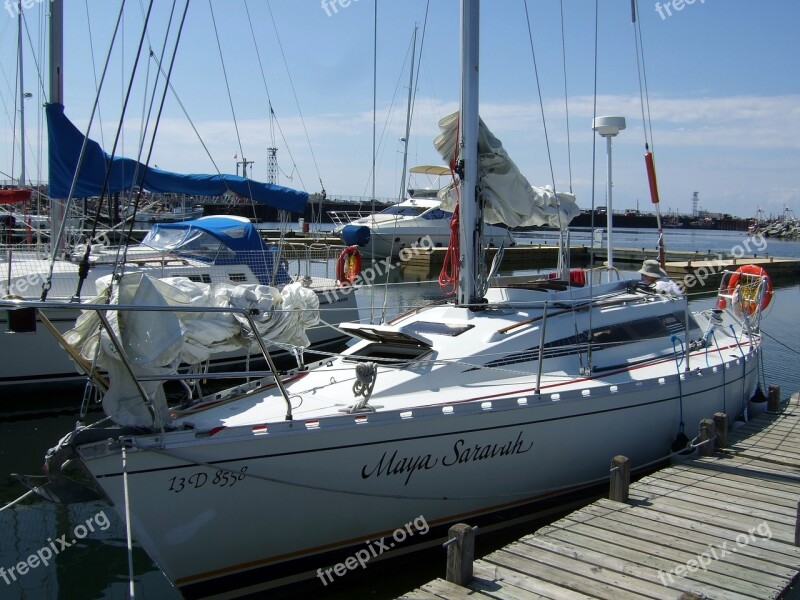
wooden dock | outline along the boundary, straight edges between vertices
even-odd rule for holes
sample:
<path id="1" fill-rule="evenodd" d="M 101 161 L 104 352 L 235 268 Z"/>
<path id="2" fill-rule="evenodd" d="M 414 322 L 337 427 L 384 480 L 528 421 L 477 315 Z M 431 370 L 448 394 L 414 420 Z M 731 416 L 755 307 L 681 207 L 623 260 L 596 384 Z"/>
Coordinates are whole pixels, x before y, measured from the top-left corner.
<path id="1" fill-rule="evenodd" d="M 800 259 L 775 257 L 762 255 L 755 257 L 742 257 L 722 256 L 712 253 L 689 251 L 666 251 L 666 270 L 669 278 L 690 283 L 689 287 L 697 289 L 718 286 L 723 270 L 735 270 L 743 264 L 755 264 L 765 268 L 773 280 L 796 277 L 800 269 Z M 533 245 L 519 244 L 505 250 L 502 265 L 503 269 L 555 268 L 558 258 L 558 246 L 537 244 Z M 424 277 L 432 277 L 439 274 L 444 260 L 445 248 L 435 248 L 427 252 L 415 253 L 402 262 L 402 268 Z M 615 265 L 622 269 L 637 270 L 645 259 L 657 259 L 657 253 L 654 249 L 636 248 L 615 248 L 614 253 Z M 607 251 L 603 249 L 592 249 L 585 246 L 571 246 L 570 259 L 573 265 L 589 265 L 590 255 L 594 254 L 595 265 L 600 266 L 607 258 Z M 487 261 L 494 259 L 495 249 L 487 249 Z"/>
<path id="2" fill-rule="evenodd" d="M 546 598 L 551 599 L 596 598 L 618 599 L 649 598 L 749 600 L 782 597 L 800 575 L 800 531 L 798 525 L 800 490 L 800 394 L 795 394 L 777 414 L 763 414 L 727 434 L 727 445 L 711 456 L 684 458 L 630 486 L 628 503 L 600 500 L 473 563 L 473 579 L 466 588 L 439 578 L 401 597 L 418 600 L 495 598 L 500 599 Z"/>

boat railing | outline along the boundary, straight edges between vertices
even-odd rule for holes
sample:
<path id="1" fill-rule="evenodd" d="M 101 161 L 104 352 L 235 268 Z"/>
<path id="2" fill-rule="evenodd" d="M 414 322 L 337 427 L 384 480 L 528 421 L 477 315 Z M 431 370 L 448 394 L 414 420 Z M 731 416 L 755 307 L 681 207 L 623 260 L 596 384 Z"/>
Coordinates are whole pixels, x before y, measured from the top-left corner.
<path id="1" fill-rule="evenodd" d="M 327 214 L 337 229 L 345 226 L 359 219 L 368 217 L 373 213 L 369 211 L 356 210 L 354 211 L 328 211 Z"/>
<path id="2" fill-rule="evenodd" d="M 82 288 L 86 298 L 95 295 L 94 281 L 113 272 L 116 264 L 124 255 L 124 272 L 144 271 L 156 278 L 185 277 L 197 283 L 210 284 L 225 283 L 235 285 L 250 283 L 281 286 L 292 281 L 301 281 L 306 287 L 323 288 L 335 285 L 335 262 L 343 249 L 343 245 L 287 243 L 280 247 L 276 246 L 266 251 L 259 250 L 233 252 L 225 246 L 188 248 L 179 251 L 133 246 L 123 253 L 121 247 L 98 244 L 92 247 L 89 275 L 90 285 Z M 76 291 L 78 267 L 84 255 L 85 247 L 77 247 L 63 260 L 59 260 L 54 271 L 50 275 L 50 247 L 45 244 L 0 244 L 0 259 L 4 262 L 0 276 L 0 292 L 27 298 L 39 297 L 45 280 L 50 280 L 49 298 L 70 298 Z"/>

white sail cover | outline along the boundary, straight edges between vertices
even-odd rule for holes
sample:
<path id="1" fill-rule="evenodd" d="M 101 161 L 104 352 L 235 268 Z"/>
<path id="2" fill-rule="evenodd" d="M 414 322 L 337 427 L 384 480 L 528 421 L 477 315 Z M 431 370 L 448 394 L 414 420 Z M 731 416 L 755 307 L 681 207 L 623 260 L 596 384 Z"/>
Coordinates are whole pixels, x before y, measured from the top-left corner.
<path id="1" fill-rule="evenodd" d="M 533 188 L 505 151 L 500 140 L 491 133 L 482 120 L 480 121 L 478 148 L 480 168 L 479 189 L 484 205 L 484 220 L 488 223 L 503 223 L 510 227 L 547 225 L 565 230 L 572 219 L 580 213 L 573 194 L 562 192 L 555 194 L 551 186 Z M 434 140 L 434 145 L 444 160 L 450 164 L 459 143 L 458 136 L 459 113 L 455 112 L 439 120 L 441 132 Z M 456 188 L 452 185 L 439 192 L 443 210 L 453 211 L 457 202 Z"/>
<path id="2" fill-rule="evenodd" d="M 310 343 L 304 329 L 319 323 L 319 300 L 315 292 L 296 282 L 281 289 L 259 285 L 201 284 L 182 277 L 157 279 L 141 273 L 123 275 L 118 285 L 114 286 L 110 303 L 129 306 L 202 307 L 233 307 L 250 309 L 261 337 L 267 341 L 306 348 Z M 247 321 L 241 314 L 224 312 L 130 311 L 107 311 L 108 319 L 129 360 L 135 376 L 176 373 L 180 364 L 201 364 L 215 353 L 258 347 Z M 97 367 L 108 372 L 109 388 L 102 399 L 104 411 L 117 424 L 127 426 L 159 427 L 168 420 L 167 404 L 160 380 L 140 382 L 150 400 L 151 407 L 147 406 L 115 349 L 107 332 L 100 329 L 100 320 L 95 311 L 84 311 L 73 328 L 63 336 L 89 362 L 96 360 Z M 109 301 L 103 291 L 110 281 L 110 276 L 98 280 L 99 295 L 91 303 L 104 304 Z"/>

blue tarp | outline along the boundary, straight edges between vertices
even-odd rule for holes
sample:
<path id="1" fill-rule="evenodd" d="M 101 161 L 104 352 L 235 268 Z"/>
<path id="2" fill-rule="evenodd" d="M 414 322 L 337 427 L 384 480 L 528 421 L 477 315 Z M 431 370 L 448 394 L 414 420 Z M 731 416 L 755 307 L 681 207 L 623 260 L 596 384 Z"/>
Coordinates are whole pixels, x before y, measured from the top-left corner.
<path id="1" fill-rule="evenodd" d="M 199 219 L 172 223 L 155 223 L 141 244 L 164 250 L 168 249 L 178 254 L 195 258 L 202 261 L 208 261 L 207 248 L 200 254 L 195 254 L 203 244 L 203 240 L 197 238 L 195 233 L 199 231 L 211 236 L 231 250 L 233 255 L 222 252 L 215 252 L 212 264 L 240 264 L 247 265 L 257 277 L 260 283 L 270 286 L 274 267 L 274 261 L 278 251 L 277 247 L 270 247 L 263 241 L 254 225 L 244 218 L 219 215 L 203 217 Z M 282 260 L 276 269 L 274 285 L 281 286 L 291 281 L 285 264 Z"/>
<path id="2" fill-rule="evenodd" d="M 259 182 L 234 175 L 180 174 L 149 168 L 145 172 L 144 165 L 132 159 L 114 157 L 112 162 L 107 192 L 127 191 L 136 185 L 151 192 L 215 196 L 231 191 L 249 199 L 280 209 L 295 213 L 303 213 L 308 197 L 307 193 L 273 184 Z M 68 198 L 85 136 L 69 120 L 64 113 L 64 106 L 60 104 L 47 104 L 46 111 L 48 126 L 49 160 L 49 196 L 55 198 Z M 76 188 L 73 196 L 77 198 L 100 196 L 110 158 L 97 143 L 89 139 Z"/>

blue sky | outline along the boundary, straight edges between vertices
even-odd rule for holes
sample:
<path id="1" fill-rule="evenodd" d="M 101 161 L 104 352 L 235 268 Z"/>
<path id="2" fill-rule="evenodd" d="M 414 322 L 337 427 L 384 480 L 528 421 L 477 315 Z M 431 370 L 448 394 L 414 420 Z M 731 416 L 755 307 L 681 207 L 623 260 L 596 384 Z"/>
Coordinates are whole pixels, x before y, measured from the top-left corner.
<path id="1" fill-rule="evenodd" d="M 180 172 L 234 172 L 242 155 L 253 161 L 253 177 L 266 180 L 266 148 L 272 145 L 264 79 L 278 120 L 273 126 L 281 171 L 278 183 L 315 192 L 323 183 L 329 194 L 360 196 L 371 194 L 374 0 L 247 0 L 193 0 L 189 10 L 171 83 L 214 160 L 209 158 L 172 94 L 168 95 L 151 163 Z M 690 212 L 692 192 L 699 191 L 702 209 L 753 216 L 757 206 L 777 216 L 786 204 L 800 214 L 800 3 L 796 0 L 708 0 L 656 2 L 639 2 L 653 135 L 663 211 Z M 605 144 L 590 131 L 593 112 L 595 3 L 588 0 L 563 0 L 571 149 L 568 153 L 559 0 L 527 0 L 553 167 L 551 176 L 523 0 L 483 0 L 481 18 L 481 115 L 534 186 L 555 182 L 558 190 L 574 189 L 581 207 L 592 206 L 592 153 L 596 149 L 595 203 L 605 203 Z M 601 0 L 599 12 L 597 115 L 625 115 L 629 127 L 614 141 L 614 208 L 651 208 L 643 160 L 644 140 L 629 0 Z M 377 164 L 375 187 L 377 196 L 397 196 L 400 187 L 410 40 L 415 21 L 421 38 L 427 0 L 377 0 Z M 459 95 L 458 1 L 430 0 L 409 148 L 409 164 L 440 163 L 432 144 L 439 118 L 456 109 Z M 119 5 L 116 0 L 67 0 L 65 26 L 65 102 L 68 117 L 85 130 Z M 101 125 L 95 124 L 90 135 L 110 148 L 141 29 L 144 0 L 127 1 L 123 36 L 116 44 L 100 103 Z M 45 176 L 36 107 L 44 103 L 33 60 L 41 61 L 40 24 L 47 0 L 30 0 L 24 15 L 35 51 L 26 43 L 26 89 L 34 95 L 26 104 L 29 177 Z M 15 66 L 16 22 L 7 9 L 0 13 L 2 127 L 1 171 L 11 172 Z M 152 88 L 155 61 L 142 61 L 125 121 L 123 153 L 134 156 L 139 141 L 146 82 Z M 157 0 L 147 41 L 158 55 L 163 42 L 171 1 Z M 212 8 L 221 46 L 222 62 L 212 19 Z"/>

